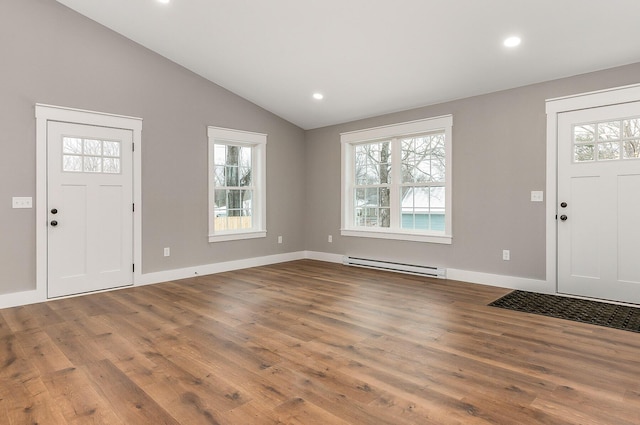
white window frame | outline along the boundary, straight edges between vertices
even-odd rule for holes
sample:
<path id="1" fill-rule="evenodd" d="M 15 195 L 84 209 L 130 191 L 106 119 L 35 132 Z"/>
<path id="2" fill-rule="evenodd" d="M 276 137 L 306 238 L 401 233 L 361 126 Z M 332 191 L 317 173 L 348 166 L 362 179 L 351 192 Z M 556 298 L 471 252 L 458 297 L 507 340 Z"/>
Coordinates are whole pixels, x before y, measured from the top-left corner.
<path id="1" fill-rule="evenodd" d="M 452 244 L 452 131 L 453 119 L 452 115 L 436 117 L 391 125 L 341 133 L 342 162 L 341 171 L 341 236 L 363 237 L 412 241 L 446 244 Z M 355 179 L 354 160 L 354 147 L 358 144 L 399 138 L 427 133 L 435 131 L 444 131 L 445 137 L 445 226 L 445 233 L 412 229 L 402 229 L 397 220 L 392 220 L 390 228 L 354 226 L 354 204 L 353 200 Z M 391 190 L 391 207 L 398 215 L 400 210 L 398 190 L 402 185 L 396 176 L 392 181 Z M 400 157 L 395 151 L 392 155 L 392 175 L 400 176 L 395 170 L 402 165 L 398 162 Z"/>
<path id="2" fill-rule="evenodd" d="M 266 227 L 266 150 L 267 138 L 266 134 L 209 126 L 208 131 L 208 172 L 209 210 L 208 214 L 209 228 L 209 242 L 218 242 L 266 237 L 267 232 Z M 252 176 L 254 191 L 252 195 L 252 229 L 229 230 L 216 232 L 214 227 L 215 209 L 215 201 L 214 192 L 215 188 L 214 169 L 214 144 L 221 144 L 248 147 L 252 147 Z"/>

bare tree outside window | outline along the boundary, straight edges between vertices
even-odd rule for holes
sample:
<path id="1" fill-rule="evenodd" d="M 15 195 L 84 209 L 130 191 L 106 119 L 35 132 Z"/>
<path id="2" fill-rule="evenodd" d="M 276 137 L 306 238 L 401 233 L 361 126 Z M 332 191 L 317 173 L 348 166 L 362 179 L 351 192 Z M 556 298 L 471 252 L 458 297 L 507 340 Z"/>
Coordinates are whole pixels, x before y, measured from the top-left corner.
<path id="1" fill-rule="evenodd" d="M 585 162 L 633 159 L 640 159 L 640 118 L 581 124 L 573 127 L 573 156 L 576 163 Z"/>
<path id="2" fill-rule="evenodd" d="M 440 133 L 405 138 L 401 140 L 402 165 L 401 227 L 407 229 L 432 230 L 444 230 L 445 180 L 446 165 L 445 144 L 445 135 Z"/>
<path id="3" fill-rule="evenodd" d="M 215 231 L 223 230 L 252 228 L 252 196 L 253 192 L 251 179 L 252 169 L 251 157 L 252 153 L 251 147 L 217 144 L 214 148 L 215 176 L 214 189 L 215 215 Z"/>
<path id="4" fill-rule="evenodd" d="M 390 190 L 389 185 L 391 181 L 391 145 L 389 141 L 383 141 L 358 145 L 355 148 L 354 160 L 355 164 L 355 220 L 358 226 L 377 227 L 390 227 Z"/>
<path id="5" fill-rule="evenodd" d="M 623 146 L 624 158 L 627 159 L 636 158 L 640 158 L 640 118 L 634 118 L 634 119 L 623 120 L 623 138 L 626 139 Z"/>
<path id="6" fill-rule="evenodd" d="M 401 159 L 398 164 L 401 168 L 399 185 L 402 189 L 400 202 L 402 227 L 425 230 L 443 230 L 444 220 L 434 220 L 435 226 L 431 226 L 431 217 L 434 213 L 444 217 L 445 175 L 446 170 L 445 155 L 445 137 L 443 133 L 432 134 L 405 138 L 395 141 L 401 144 Z M 370 143 L 359 144 L 354 146 L 355 194 L 355 222 L 356 226 L 375 227 L 390 227 L 391 221 L 392 150 L 394 141 L 378 141 Z"/>

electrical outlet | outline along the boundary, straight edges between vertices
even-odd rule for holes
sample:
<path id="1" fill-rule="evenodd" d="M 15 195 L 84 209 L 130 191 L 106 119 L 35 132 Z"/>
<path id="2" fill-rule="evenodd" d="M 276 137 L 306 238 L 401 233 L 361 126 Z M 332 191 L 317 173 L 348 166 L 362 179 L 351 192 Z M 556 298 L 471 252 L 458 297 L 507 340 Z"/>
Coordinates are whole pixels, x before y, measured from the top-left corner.
<path id="1" fill-rule="evenodd" d="M 278 244 L 282 244 L 283 242 L 283 238 L 282 236 L 278 236 Z"/>
<path id="2" fill-rule="evenodd" d="M 503 260 L 505 261 L 509 261 L 510 259 L 510 251 L 508 250 L 503 250 L 502 257 Z"/>
<path id="3" fill-rule="evenodd" d="M 169 247 L 165 247 L 164 250 L 164 256 L 166 257 L 170 256 L 170 249 Z"/>
<path id="4" fill-rule="evenodd" d="M 332 235 L 328 235 L 328 242 L 331 243 L 332 243 Z"/>

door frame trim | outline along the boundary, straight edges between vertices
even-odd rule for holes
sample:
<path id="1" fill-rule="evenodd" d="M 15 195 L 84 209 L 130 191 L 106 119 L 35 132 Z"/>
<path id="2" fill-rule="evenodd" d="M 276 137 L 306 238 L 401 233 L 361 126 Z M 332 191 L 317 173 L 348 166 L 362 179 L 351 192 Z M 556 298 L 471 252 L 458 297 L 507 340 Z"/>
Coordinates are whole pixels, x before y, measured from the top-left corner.
<path id="1" fill-rule="evenodd" d="M 142 218 L 141 186 L 142 118 L 132 117 L 44 104 L 35 104 L 36 128 L 36 294 L 36 298 L 42 301 L 47 300 L 47 275 L 48 247 L 47 176 L 47 127 L 49 121 L 53 121 L 116 128 L 132 131 L 133 141 L 135 148 L 133 154 L 133 201 L 135 205 L 135 211 L 133 215 L 133 261 L 136 266 L 133 275 L 133 287 L 141 281 L 142 259 Z"/>
<path id="2" fill-rule="evenodd" d="M 546 212 L 546 281 L 548 288 L 558 294 L 557 263 L 557 206 L 558 202 L 557 195 L 558 167 L 557 157 L 558 143 L 558 115 L 562 113 L 586 109 L 640 101 L 640 84 L 629 85 L 546 100 L 547 127 L 546 164 L 546 189 L 547 193 Z"/>

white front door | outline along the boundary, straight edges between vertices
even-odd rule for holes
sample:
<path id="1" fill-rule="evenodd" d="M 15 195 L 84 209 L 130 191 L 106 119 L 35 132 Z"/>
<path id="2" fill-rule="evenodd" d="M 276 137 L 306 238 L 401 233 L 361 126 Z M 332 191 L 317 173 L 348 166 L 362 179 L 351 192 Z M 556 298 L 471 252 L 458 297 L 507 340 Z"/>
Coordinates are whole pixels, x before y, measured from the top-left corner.
<path id="1" fill-rule="evenodd" d="M 624 104 L 560 113 L 558 117 L 558 285 L 558 292 L 567 294 L 633 303 L 640 303 L 640 102 Z"/>
<path id="2" fill-rule="evenodd" d="M 132 130 L 51 121 L 47 122 L 47 205 L 48 223 L 47 246 L 47 294 L 49 298 L 125 286 L 133 284 L 133 195 Z"/>

